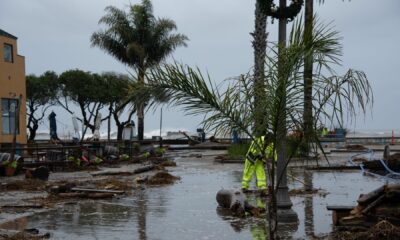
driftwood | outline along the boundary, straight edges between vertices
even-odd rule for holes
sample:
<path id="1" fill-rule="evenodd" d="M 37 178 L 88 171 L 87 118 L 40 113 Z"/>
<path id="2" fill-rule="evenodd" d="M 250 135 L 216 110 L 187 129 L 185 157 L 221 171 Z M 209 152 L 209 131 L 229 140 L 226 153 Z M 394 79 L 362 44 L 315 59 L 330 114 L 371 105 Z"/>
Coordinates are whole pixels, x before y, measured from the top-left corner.
<path id="1" fill-rule="evenodd" d="M 386 206 L 379 206 L 375 208 L 374 213 L 378 216 L 383 216 L 389 218 L 387 217 L 397 218 L 398 221 L 400 218 L 400 208 L 397 206 L 392 207 Z"/>
<path id="2" fill-rule="evenodd" d="M 216 199 L 220 207 L 227 209 L 230 209 L 234 215 L 241 217 L 245 217 L 245 212 L 249 212 L 253 215 L 259 215 L 259 209 L 256 207 L 250 204 L 246 201 L 245 196 L 241 190 L 229 190 L 223 189 L 219 191 L 218 190 L 216 197 Z"/>
<path id="3" fill-rule="evenodd" d="M 1 205 L 0 208 L 34 208 L 38 209 L 39 208 L 43 208 L 43 205 L 41 204 L 8 204 L 6 205 Z"/>
<path id="4" fill-rule="evenodd" d="M 141 173 L 153 170 L 155 169 L 155 165 L 151 164 L 153 165 L 149 165 L 142 167 L 140 167 L 132 171 L 103 171 L 99 172 L 91 173 L 92 176 L 96 176 L 111 175 L 132 175 Z"/>
<path id="5" fill-rule="evenodd" d="M 373 201 L 379 197 L 385 190 L 385 186 L 382 186 L 367 194 L 361 194 L 358 200 L 357 199 L 358 204 L 363 205 L 365 205 Z"/>
<path id="6" fill-rule="evenodd" d="M 379 196 L 377 199 L 372 202 L 366 207 L 362 210 L 363 215 L 364 214 L 368 214 L 371 210 L 377 206 L 382 203 L 385 198 L 385 197 L 384 193 L 383 195 Z"/>
<path id="7" fill-rule="evenodd" d="M 125 193 L 125 191 L 111 190 L 95 189 L 86 188 L 82 188 L 74 187 L 76 188 L 71 188 L 71 191 L 76 192 L 94 193 L 106 193 L 117 194 L 121 194 Z"/>
<path id="8" fill-rule="evenodd" d="M 372 225 L 381 219 L 385 219 L 395 224 L 400 224 L 400 185 L 385 185 L 366 194 L 361 194 L 357 201 L 358 205 L 351 210 L 349 215 L 345 217 L 337 215 L 336 218 L 333 218 L 334 224 L 339 223 L 340 225 L 351 226 L 360 226 L 367 227 Z M 328 209 L 329 210 L 336 210 L 334 209 Z"/>
<path id="9" fill-rule="evenodd" d="M 68 193 L 61 193 L 57 196 L 64 198 L 83 198 L 96 199 L 111 198 L 115 196 L 115 194 L 113 193 L 99 193 L 77 192 L 72 192 Z"/>

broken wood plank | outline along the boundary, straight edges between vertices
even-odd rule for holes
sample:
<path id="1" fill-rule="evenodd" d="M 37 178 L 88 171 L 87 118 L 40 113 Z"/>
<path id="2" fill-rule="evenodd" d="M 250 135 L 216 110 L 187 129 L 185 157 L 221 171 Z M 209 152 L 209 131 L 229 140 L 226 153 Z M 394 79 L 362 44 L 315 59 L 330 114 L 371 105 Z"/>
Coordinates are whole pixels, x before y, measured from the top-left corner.
<path id="1" fill-rule="evenodd" d="M 358 200 L 356 201 L 361 205 L 366 205 L 371 202 L 372 202 L 376 199 L 381 195 L 383 194 L 385 190 L 385 186 L 382 186 L 378 188 L 367 194 L 361 194 Z"/>
<path id="2" fill-rule="evenodd" d="M 340 165 L 342 166 L 320 166 L 306 167 L 306 170 L 318 170 L 322 171 L 327 170 L 351 170 L 360 169 L 360 167 L 358 166 L 344 166 Z"/>
<path id="3" fill-rule="evenodd" d="M 41 204 L 7 204 L 5 205 L 1 205 L 0 208 L 34 208 L 38 209 L 39 208 L 43 208 L 43 205 Z"/>
<path id="4" fill-rule="evenodd" d="M 397 222 L 398 221 L 400 220 L 400 210 L 398 206 L 377 206 L 375 209 L 374 214 L 377 216 L 382 216 L 386 218 L 390 217 L 397 218 Z"/>
<path id="5" fill-rule="evenodd" d="M 70 192 L 68 193 L 62 193 L 58 194 L 59 197 L 66 198 L 79 198 L 87 196 L 87 193 L 75 192 Z"/>
<path id="6" fill-rule="evenodd" d="M 385 199 L 385 195 L 380 195 L 382 196 L 379 196 L 376 200 L 371 203 L 364 209 L 362 211 L 363 214 L 367 214 L 367 213 L 378 205 Z"/>
<path id="7" fill-rule="evenodd" d="M 141 167 L 140 167 L 131 171 L 115 171 L 115 170 L 95 172 L 96 173 L 91 173 L 92 176 L 96 176 L 111 175 L 132 175 L 141 173 L 153 170 L 155 169 L 155 165 L 151 164 L 153 165 L 149 165 Z"/>
<path id="8" fill-rule="evenodd" d="M 97 189 L 83 188 L 75 187 L 70 189 L 72 190 L 70 191 L 77 192 L 94 193 L 102 193 L 119 194 L 124 194 L 125 192 L 126 191 L 112 190 Z"/>
<path id="9" fill-rule="evenodd" d="M 116 195 L 112 193 L 91 193 L 87 195 L 87 198 L 94 199 L 112 198 L 113 197 Z"/>
<path id="10" fill-rule="evenodd" d="M 336 226 L 339 224 L 340 219 L 341 219 L 350 215 L 350 212 L 356 207 L 352 206 L 327 206 L 327 210 L 333 211 L 332 212 L 332 217 L 333 225 Z"/>
<path id="11" fill-rule="evenodd" d="M 82 198 L 97 199 L 110 198 L 114 197 L 115 194 L 113 193 L 105 193 L 107 192 L 102 193 L 90 192 L 92 193 L 86 192 L 72 192 L 68 193 L 61 193 L 57 196 L 64 198 Z"/>

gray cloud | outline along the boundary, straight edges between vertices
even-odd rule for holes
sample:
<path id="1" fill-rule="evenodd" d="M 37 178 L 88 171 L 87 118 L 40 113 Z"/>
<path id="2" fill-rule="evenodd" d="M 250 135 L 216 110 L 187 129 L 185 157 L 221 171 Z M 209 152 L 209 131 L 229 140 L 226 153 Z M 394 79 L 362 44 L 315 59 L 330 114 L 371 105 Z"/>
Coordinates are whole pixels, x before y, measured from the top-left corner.
<path id="1" fill-rule="evenodd" d="M 76 68 L 96 72 L 110 71 L 127 72 L 127 68 L 97 48 L 91 48 L 89 39 L 92 33 L 99 29 L 97 22 L 104 13 L 104 8 L 109 5 L 121 7 L 140 2 L 136 0 L 127 1 L 115 0 L 0 0 L 0 28 L 5 30 L 19 37 L 19 53 L 25 56 L 27 73 L 40 74 L 47 70 L 54 70 L 59 73 L 72 68 Z M 354 0 L 349 2 L 337 0 L 328 0 L 323 5 L 315 4 L 319 17 L 326 22 L 332 21 L 343 37 L 344 52 L 343 67 L 337 69 L 340 74 L 348 68 L 355 68 L 366 72 L 374 87 L 376 100 L 373 118 L 359 119 L 356 128 L 373 128 L 398 129 L 398 119 L 400 115 L 396 110 L 400 86 L 397 71 L 400 67 L 398 56 L 400 52 L 400 34 L 397 29 L 400 24 L 400 15 L 396 13 L 400 8 L 400 2 L 396 0 L 379 1 L 367 0 Z M 173 18 L 178 26 L 178 31 L 187 35 L 190 39 L 188 48 L 180 48 L 172 55 L 176 60 L 192 65 L 198 66 L 202 69 L 209 72 L 212 78 L 217 81 L 249 71 L 253 61 L 250 33 L 253 29 L 254 13 L 254 1 L 241 0 L 153 0 L 155 16 Z M 171 108 L 164 119 L 164 125 L 177 128 L 195 129 L 201 118 L 184 117 L 183 113 Z M 150 111 L 147 115 L 146 131 L 158 128 L 158 115 Z M 269 41 L 276 41 L 277 24 L 268 23 Z"/>

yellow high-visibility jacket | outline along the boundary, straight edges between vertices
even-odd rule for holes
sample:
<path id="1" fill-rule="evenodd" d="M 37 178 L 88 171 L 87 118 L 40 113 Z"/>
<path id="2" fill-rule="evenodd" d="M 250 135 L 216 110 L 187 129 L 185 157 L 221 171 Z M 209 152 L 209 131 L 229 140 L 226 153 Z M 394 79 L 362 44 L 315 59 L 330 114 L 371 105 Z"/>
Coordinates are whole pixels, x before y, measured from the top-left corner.
<path id="1" fill-rule="evenodd" d="M 265 159 L 261 157 L 265 154 L 262 153 L 264 146 L 265 142 L 264 144 L 265 137 L 263 136 L 262 136 L 260 137 L 254 141 L 252 143 L 246 155 L 246 159 L 250 161 L 250 162 L 254 164 L 256 160 L 260 160 L 264 162 L 265 162 Z M 273 143 L 271 143 L 266 147 L 265 152 L 265 153 L 267 157 L 271 157 L 274 155 L 275 162 L 277 159 L 277 155 L 272 153 L 274 148 L 274 147 Z"/>

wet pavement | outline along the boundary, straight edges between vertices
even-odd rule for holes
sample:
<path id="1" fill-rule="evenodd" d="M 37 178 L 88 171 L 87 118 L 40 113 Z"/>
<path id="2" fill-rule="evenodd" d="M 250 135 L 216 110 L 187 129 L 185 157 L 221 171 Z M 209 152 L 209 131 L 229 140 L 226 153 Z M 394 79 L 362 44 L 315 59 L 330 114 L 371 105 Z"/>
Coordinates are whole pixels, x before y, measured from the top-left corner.
<path id="1" fill-rule="evenodd" d="M 222 164 L 213 162 L 214 156 L 223 153 L 223 151 L 192 151 L 185 150 L 168 153 L 176 161 L 178 166 L 174 168 L 168 168 L 171 174 L 181 177 L 181 180 L 173 185 L 156 187 L 147 187 L 136 191 L 131 195 L 112 200 L 90 201 L 66 204 L 53 210 L 37 213 L 19 219 L 2 226 L 11 229 L 22 230 L 28 228 L 36 228 L 43 232 L 50 232 L 53 239 L 208 239 L 265 239 L 266 233 L 266 221 L 262 218 L 249 217 L 244 219 L 239 219 L 218 208 L 215 198 L 216 192 L 222 188 L 240 188 L 243 164 Z M 292 175 L 320 190 L 319 193 L 313 194 L 291 196 L 293 207 L 299 218 L 299 223 L 280 226 L 281 234 L 287 238 L 302 239 L 308 239 L 314 236 L 323 236 L 332 231 L 332 222 L 331 213 L 326 210 L 326 205 L 355 205 L 359 194 L 369 192 L 384 183 L 376 178 L 361 175 L 360 171 L 331 172 L 325 171 L 314 171 L 307 174 L 297 168 L 290 171 Z M 297 181 L 292 181 L 289 177 L 289 189 L 297 189 L 303 186 Z M 249 200 L 258 205 L 262 200 L 251 195 Z M 133 178 L 125 178 L 127 182 Z"/>

